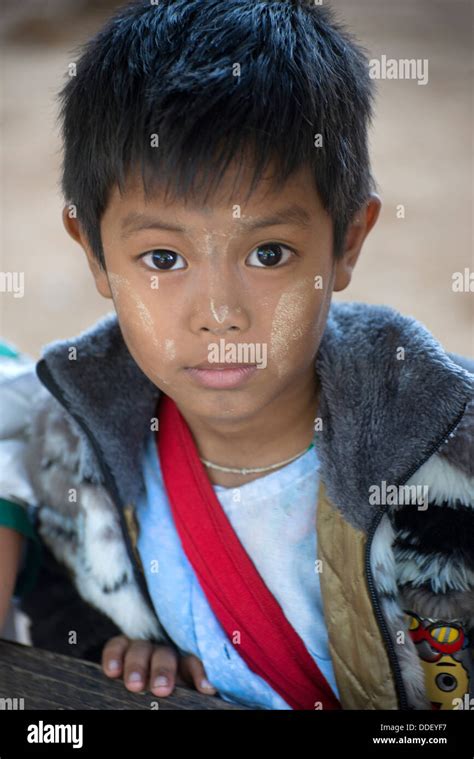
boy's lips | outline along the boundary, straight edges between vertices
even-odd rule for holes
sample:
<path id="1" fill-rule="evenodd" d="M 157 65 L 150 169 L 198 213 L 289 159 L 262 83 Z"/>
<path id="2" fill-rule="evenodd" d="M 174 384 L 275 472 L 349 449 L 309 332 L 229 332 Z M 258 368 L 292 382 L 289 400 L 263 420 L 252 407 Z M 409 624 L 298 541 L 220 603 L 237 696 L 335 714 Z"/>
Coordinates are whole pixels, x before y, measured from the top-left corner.
<path id="1" fill-rule="evenodd" d="M 244 368 L 248 368 L 256 364 L 234 363 L 220 363 L 214 362 L 204 361 L 192 367 L 185 367 L 188 368 L 204 369 L 215 370 Z"/>
<path id="2" fill-rule="evenodd" d="M 212 388 L 233 388 L 241 385 L 256 372 L 257 368 L 256 364 L 227 364 L 211 363 L 206 361 L 193 367 L 185 367 L 186 371 L 191 377 L 195 381 L 202 386 Z"/>

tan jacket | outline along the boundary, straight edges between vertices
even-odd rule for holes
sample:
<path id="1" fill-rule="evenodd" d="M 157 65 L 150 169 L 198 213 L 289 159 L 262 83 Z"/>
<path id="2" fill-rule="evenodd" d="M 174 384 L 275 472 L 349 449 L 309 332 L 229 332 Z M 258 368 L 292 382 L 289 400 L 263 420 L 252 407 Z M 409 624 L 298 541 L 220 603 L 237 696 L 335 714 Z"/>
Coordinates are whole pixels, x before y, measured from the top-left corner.
<path id="1" fill-rule="evenodd" d="M 329 635 L 329 645 L 337 684 L 343 709 L 398 709 L 398 702 L 394 676 L 382 636 L 375 615 L 365 578 L 365 553 L 367 545 L 366 535 L 345 521 L 327 495 L 324 483 L 321 481 L 317 511 L 317 544 L 324 569 L 320 575 L 324 612 Z"/>

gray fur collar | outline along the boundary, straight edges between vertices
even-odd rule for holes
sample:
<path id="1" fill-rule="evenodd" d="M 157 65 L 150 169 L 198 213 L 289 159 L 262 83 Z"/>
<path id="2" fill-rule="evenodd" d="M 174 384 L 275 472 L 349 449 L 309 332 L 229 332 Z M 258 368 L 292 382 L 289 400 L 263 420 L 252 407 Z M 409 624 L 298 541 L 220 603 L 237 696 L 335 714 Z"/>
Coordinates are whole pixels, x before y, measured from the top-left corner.
<path id="1" fill-rule="evenodd" d="M 321 382 L 320 411 L 322 422 L 318 450 L 321 462 L 321 472 L 330 498 L 353 526 L 367 531 L 373 519 L 373 508 L 368 501 L 369 487 L 375 483 L 403 484 L 426 458 L 460 416 L 473 395 L 474 376 L 454 362 L 429 332 L 419 322 L 388 307 L 354 303 L 333 302 L 315 365 Z M 143 446 L 160 392 L 142 372 L 131 356 L 124 342 L 115 313 L 110 313 L 77 337 L 48 343 L 35 369 L 43 382 L 46 368 L 60 392 L 52 392 L 75 418 L 88 428 L 114 477 L 123 503 L 136 503 L 143 487 L 141 460 Z M 93 453 L 87 445 L 81 472 L 93 482 L 102 481 Z M 77 360 L 70 360 L 71 349 L 77 349 Z M 398 358 L 402 348 L 404 359 Z"/>

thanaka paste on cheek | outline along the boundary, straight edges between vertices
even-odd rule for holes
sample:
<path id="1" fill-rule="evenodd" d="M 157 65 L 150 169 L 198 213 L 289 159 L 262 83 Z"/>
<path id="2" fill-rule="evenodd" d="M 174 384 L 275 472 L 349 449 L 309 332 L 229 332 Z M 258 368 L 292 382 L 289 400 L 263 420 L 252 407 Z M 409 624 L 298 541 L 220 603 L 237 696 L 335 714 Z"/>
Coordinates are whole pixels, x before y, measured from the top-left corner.
<path id="1" fill-rule="evenodd" d="M 302 338 L 310 325 L 306 324 L 307 318 L 308 306 L 315 296 L 312 277 L 306 277 L 284 292 L 280 297 L 273 316 L 270 340 L 270 356 L 277 369 L 278 376 L 281 377 L 291 369 L 291 362 L 287 359 L 291 342 Z M 316 332 L 316 324 L 311 322 L 312 333 Z"/>
<path id="2" fill-rule="evenodd" d="M 176 355 L 175 341 L 171 339 L 166 339 L 165 342 L 165 351 L 167 358 L 171 361 L 175 359 Z"/>
<path id="3" fill-rule="evenodd" d="M 162 350 L 160 343 L 155 331 L 155 326 L 151 315 L 145 304 L 140 298 L 126 277 L 109 271 L 108 277 L 117 313 L 120 315 L 121 309 L 125 302 L 124 293 L 131 295 L 134 306 L 134 314 L 138 319 L 139 327 L 149 336 L 158 352 Z M 165 339 L 164 350 L 165 355 L 171 360 L 174 358 L 174 341 Z M 168 385 L 170 383 L 162 377 L 156 371 L 151 370 L 152 374 L 161 382 Z"/>

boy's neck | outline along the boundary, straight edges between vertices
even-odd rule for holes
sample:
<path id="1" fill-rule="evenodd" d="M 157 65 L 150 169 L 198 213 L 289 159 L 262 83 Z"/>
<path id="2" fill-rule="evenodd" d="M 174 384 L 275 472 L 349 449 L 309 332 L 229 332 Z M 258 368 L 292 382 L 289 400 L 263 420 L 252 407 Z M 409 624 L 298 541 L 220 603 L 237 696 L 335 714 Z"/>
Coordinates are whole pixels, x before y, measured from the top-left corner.
<path id="1" fill-rule="evenodd" d="M 319 382 L 313 368 L 297 387 L 290 388 L 283 398 L 282 394 L 246 423 L 239 421 L 237 425 L 215 426 L 191 415 L 180 409 L 192 433 L 201 457 L 222 466 L 237 468 L 252 468 L 269 466 L 293 457 L 308 448 L 314 436 L 314 420 L 317 415 L 319 403 Z M 211 483 L 231 488 L 239 486 L 282 468 L 280 467 L 261 473 L 240 474 L 223 472 L 212 468 L 205 467 Z"/>

